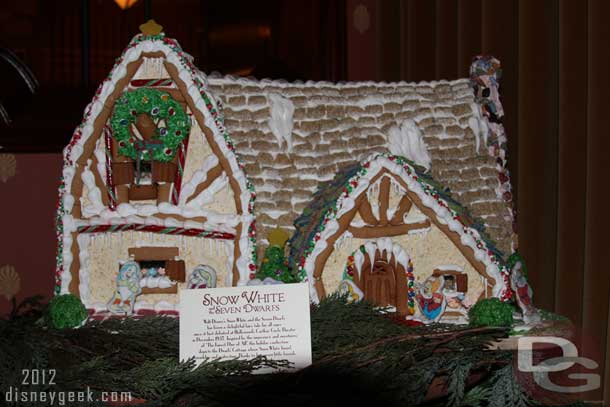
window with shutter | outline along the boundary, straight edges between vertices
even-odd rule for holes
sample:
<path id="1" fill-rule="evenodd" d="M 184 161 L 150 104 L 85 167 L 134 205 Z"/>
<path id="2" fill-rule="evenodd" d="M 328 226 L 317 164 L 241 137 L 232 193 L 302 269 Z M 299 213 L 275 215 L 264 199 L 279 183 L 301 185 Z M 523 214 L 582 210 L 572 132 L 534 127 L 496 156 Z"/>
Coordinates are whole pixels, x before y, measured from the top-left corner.
<path id="1" fill-rule="evenodd" d="M 154 246 L 152 247 L 137 247 L 128 249 L 128 253 L 130 257 L 139 264 L 142 273 L 141 282 L 142 290 L 141 294 L 173 294 L 177 293 L 177 283 L 186 281 L 185 262 L 182 260 L 175 260 L 179 253 L 178 247 L 160 247 Z"/>
<path id="2" fill-rule="evenodd" d="M 442 276 L 444 279 L 444 290 L 465 293 L 468 291 L 468 275 L 460 270 L 438 269 L 434 269 L 433 276 L 437 277 Z"/>
<path id="3" fill-rule="evenodd" d="M 131 201 L 156 200 L 160 203 L 170 201 L 171 189 L 175 180 L 178 169 L 177 163 L 179 158 L 175 157 L 172 162 L 162 162 L 147 160 L 133 160 L 124 156 L 119 157 L 117 156 L 111 166 L 112 170 L 113 184 L 117 190 L 119 204 Z"/>
<path id="4" fill-rule="evenodd" d="M 166 263 L 166 272 L 169 278 L 174 281 L 181 282 L 185 282 L 186 280 L 185 264 L 183 260 L 167 260 Z"/>

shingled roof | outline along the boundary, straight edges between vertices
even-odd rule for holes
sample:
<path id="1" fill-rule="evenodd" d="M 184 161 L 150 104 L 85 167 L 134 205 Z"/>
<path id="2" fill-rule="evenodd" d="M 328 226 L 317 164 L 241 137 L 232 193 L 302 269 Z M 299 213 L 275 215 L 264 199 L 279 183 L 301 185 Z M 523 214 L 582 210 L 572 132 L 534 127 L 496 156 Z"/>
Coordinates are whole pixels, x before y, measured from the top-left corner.
<path id="1" fill-rule="evenodd" d="M 294 231 L 293 223 L 314 198 L 314 194 L 320 183 L 332 181 L 340 169 L 354 167 L 373 153 L 388 152 L 388 131 L 406 120 L 413 120 L 421 131 L 432 161 L 430 172 L 434 179 L 451 190 L 452 196 L 469 210 L 473 216 L 483 220 L 488 234 L 502 252 L 509 253 L 512 227 L 509 215 L 511 208 L 496 191 L 498 187 L 498 163 L 488 153 L 484 142 L 479 143 L 472 122 L 485 124 L 468 79 L 422 83 L 383 83 L 363 82 L 336 84 L 322 82 L 290 83 L 278 81 L 209 76 L 209 90 L 224 103 L 225 124 L 236 144 L 236 149 L 246 165 L 246 171 L 254 183 L 257 192 L 256 213 L 260 236 L 265 237 L 267 228 L 278 226 Z M 280 144 L 270 128 L 272 95 L 279 95 L 291 101 L 294 108 L 292 123 L 292 152 Z"/>

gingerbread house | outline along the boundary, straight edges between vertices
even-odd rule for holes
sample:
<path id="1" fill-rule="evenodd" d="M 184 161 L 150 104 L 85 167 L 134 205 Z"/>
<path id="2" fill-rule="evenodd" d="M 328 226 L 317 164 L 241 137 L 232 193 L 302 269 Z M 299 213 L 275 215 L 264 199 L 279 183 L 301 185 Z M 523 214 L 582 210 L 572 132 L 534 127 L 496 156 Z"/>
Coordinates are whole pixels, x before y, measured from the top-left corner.
<path id="1" fill-rule="evenodd" d="M 506 159 L 506 138 L 500 120 L 504 113 L 498 97 L 499 62 L 488 56 L 474 59 L 470 78 L 426 83 L 363 83 L 287 82 L 215 76 L 209 76 L 210 90 L 223 101 L 225 121 L 257 192 L 256 214 L 259 236 L 264 238 L 270 228 L 281 227 L 290 232 L 290 264 L 311 287 L 311 298 L 315 301 L 337 290 L 344 281 L 363 298 L 381 305 L 389 305 L 406 314 L 419 314 L 415 305 L 416 289 L 430 276 L 442 277 L 446 283 L 443 290 L 449 297 L 459 295 L 466 304 L 487 297 L 510 297 L 503 257 L 512 253 L 516 243 L 511 191 Z M 452 315 L 463 321 L 464 311 Z"/>
<path id="2" fill-rule="evenodd" d="M 463 304 L 487 297 L 509 297 L 504 257 L 514 249 L 512 198 L 506 162 L 506 139 L 500 120 L 503 114 L 498 98 L 499 63 L 494 58 L 476 58 L 469 79 L 423 83 L 360 83 L 292 82 L 203 75 L 175 41 L 158 32 L 136 35 L 98 91 L 64 153 L 65 159 L 58 217 L 59 254 L 57 268 L 57 292 L 78 294 L 89 308 L 102 308 L 114 287 L 119 261 L 134 261 L 145 267 L 160 261 L 173 284 L 166 288 L 143 287 L 134 309 L 175 310 L 177 293 L 192 268 L 204 263 L 218 271 L 218 285 L 243 285 L 255 277 L 257 250 L 265 247 L 267 232 L 278 226 L 290 232 L 289 264 L 309 286 L 313 302 L 339 289 L 383 306 L 394 306 L 399 313 L 416 317 L 421 313 L 416 304 L 417 292 L 431 276 L 442 282 L 444 302 L 458 297 Z M 463 318 L 463 309 L 447 307 L 444 317 Z"/>

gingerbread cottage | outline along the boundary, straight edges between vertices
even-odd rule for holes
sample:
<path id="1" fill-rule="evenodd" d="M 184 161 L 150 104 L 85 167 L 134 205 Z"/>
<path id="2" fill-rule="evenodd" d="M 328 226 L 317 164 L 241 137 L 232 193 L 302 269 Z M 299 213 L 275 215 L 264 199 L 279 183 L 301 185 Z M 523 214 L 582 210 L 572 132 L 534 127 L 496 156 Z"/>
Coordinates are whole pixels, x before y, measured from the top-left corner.
<path id="1" fill-rule="evenodd" d="M 441 277 L 446 283 L 443 290 L 451 301 L 456 295 L 470 305 L 479 299 L 492 296 L 506 298 L 511 295 L 503 259 L 512 253 L 516 242 L 510 182 L 506 165 L 506 138 L 500 120 L 503 114 L 498 95 L 499 61 L 481 56 L 473 62 L 470 78 L 426 83 L 306 83 L 209 76 L 210 90 L 223 101 L 225 121 L 257 192 L 255 212 L 259 236 L 266 237 L 269 229 L 279 226 L 290 232 L 290 264 L 311 287 L 311 298 L 316 301 L 347 283 L 349 291 L 359 291 L 357 296 L 382 305 L 391 305 L 404 314 L 419 314 L 415 304 L 416 290 L 430 276 Z M 448 307 L 446 314 L 463 321 L 463 309 L 453 312 Z M 264 247 L 266 242 L 259 240 L 259 247 Z"/>
<path id="2" fill-rule="evenodd" d="M 510 185 L 506 165 L 504 132 L 499 120 L 503 114 L 498 94 L 499 63 L 492 58 L 476 58 L 469 79 L 423 83 L 300 83 L 202 75 L 175 41 L 158 32 L 136 35 L 99 89 L 64 154 L 63 181 L 58 212 L 57 292 L 78 294 L 88 308 L 103 310 L 116 287 L 116 276 L 121 263 L 136 262 L 142 268 L 161 268 L 172 283 L 166 287 L 142 285 L 134 310 L 176 311 L 177 293 L 197 265 L 210 265 L 218 274 L 218 285 L 243 285 L 255 277 L 257 252 L 266 246 L 265 237 L 272 228 L 281 227 L 292 235 L 289 252 L 290 265 L 309 286 L 313 302 L 339 289 L 414 317 L 421 316 L 415 299 L 430 277 L 440 281 L 446 302 L 457 297 L 463 304 L 487 297 L 510 296 L 503 257 L 512 252 L 515 241 Z M 445 308 L 442 317 L 464 319 L 460 307 Z"/>

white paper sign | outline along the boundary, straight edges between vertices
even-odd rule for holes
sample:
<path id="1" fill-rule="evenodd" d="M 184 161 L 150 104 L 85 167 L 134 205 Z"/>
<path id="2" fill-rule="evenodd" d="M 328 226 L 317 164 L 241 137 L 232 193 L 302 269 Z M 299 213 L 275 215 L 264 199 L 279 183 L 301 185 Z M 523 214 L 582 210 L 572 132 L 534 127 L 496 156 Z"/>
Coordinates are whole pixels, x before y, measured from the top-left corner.
<path id="1" fill-rule="evenodd" d="M 190 290 L 184 289 L 180 291 L 180 361 L 194 357 L 198 365 L 206 359 L 252 359 L 260 355 L 276 360 L 287 360 L 293 363 L 293 369 L 300 369 L 312 364 L 309 289 L 307 284 L 285 284 Z"/>

